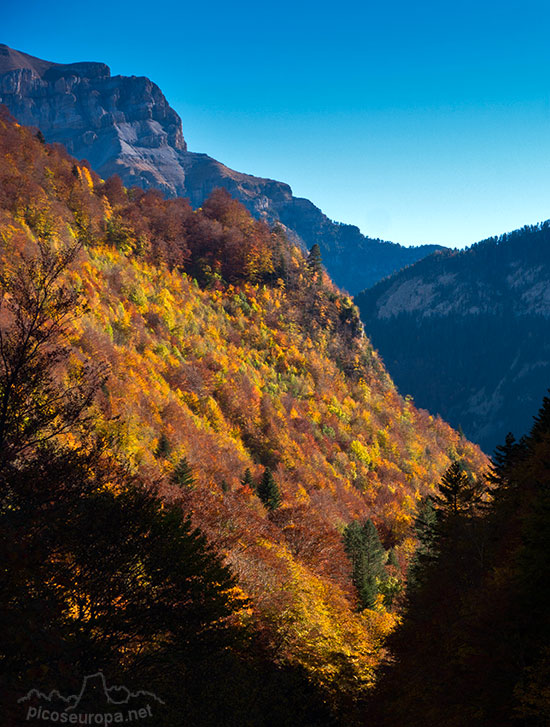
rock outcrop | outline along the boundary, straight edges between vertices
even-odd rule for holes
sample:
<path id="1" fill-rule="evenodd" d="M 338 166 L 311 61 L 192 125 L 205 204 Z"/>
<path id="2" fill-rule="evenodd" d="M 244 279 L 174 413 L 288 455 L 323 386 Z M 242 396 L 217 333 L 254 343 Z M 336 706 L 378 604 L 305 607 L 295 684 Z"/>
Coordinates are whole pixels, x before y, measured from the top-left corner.
<path id="1" fill-rule="evenodd" d="M 64 65 L 39 60 L 0 45 L 0 100 L 21 123 L 39 127 L 48 141 L 62 143 L 70 153 L 80 159 L 85 158 L 103 177 L 118 173 L 126 184 L 158 187 L 168 194 L 176 194 L 184 190 L 185 175 L 178 158 L 186 149 L 179 116 L 169 105 L 159 88 L 147 78 L 111 76 L 109 67 L 102 63 L 87 62 Z"/>
<path id="2" fill-rule="evenodd" d="M 48 141 L 62 143 L 72 155 L 85 160 L 104 178 L 117 173 L 126 185 L 159 188 L 166 196 L 186 196 L 197 208 L 216 187 L 224 187 L 245 205 L 254 216 L 283 224 L 294 239 L 308 248 L 317 242 L 320 246 L 325 265 L 337 283 L 353 294 L 397 270 L 422 258 L 439 248 L 431 245 L 408 248 L 397 244 L 364 237 L 356 226 L 335 223 L 329 219 L 309 200 L 294 197 L 288 184 L 234 171 L 207 155 L 188 151 L 183 135 L 181 119 L 171 107 L 157 85 L 145 77 L 112 76 L 107 64 L 92 62 L 61 64 L 44 61 L 0 44 L 0 100 L 20 123 L 38 127 Z"/>

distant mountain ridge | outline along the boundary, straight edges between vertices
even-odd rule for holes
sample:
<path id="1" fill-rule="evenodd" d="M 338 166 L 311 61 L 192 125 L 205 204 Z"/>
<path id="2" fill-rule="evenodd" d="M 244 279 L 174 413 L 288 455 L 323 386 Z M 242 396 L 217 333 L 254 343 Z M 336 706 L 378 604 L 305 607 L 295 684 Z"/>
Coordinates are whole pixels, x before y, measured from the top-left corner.
<path id="1" fill-rule="evenodd" d="M 179 116 L 170 106 L 158 86 L 145 77 L 112 76 L 107 65 L 96 62 L 60 64 L 42 60 L 0 44 L 0 99 L 20 123 L 40 127 L 47 141 L 63 143 L 72 155 L 88 161 L 104 179 L 116 172 L 127 186 L 156 187 L 167 195 L 188 197 L 194 207 L 199 207 L 215 188 L 223 187 L 244 204 L 254 216 L 283 224 L 295 241 L 309 248 L 316 242 L 320 245 L 324 262 L 336 283 L 353 294 L 398 270 L 442 248 L 436 245 L 409 247 L 364 236 L 356 226 L 332 222 L 310 200 L 294 197 L 288 184 L 235 171 L 207 155 L 188 151 Z"/>
<path id="2" fill-rule="evenodd" d="M 356 300 L 373 343 L 379 350 L 392 377 L 403 394 L 411 394 L 418 405 L 440 414 L 455 427 L 461 426 L 467 436 L 489 451 L 510 431 L 519 436 L 528 430 L 533 412 L 550 385 L 550 221 L 480 242 L 465 250 L 440 252 L 397 273 L 357 296 Z"/>

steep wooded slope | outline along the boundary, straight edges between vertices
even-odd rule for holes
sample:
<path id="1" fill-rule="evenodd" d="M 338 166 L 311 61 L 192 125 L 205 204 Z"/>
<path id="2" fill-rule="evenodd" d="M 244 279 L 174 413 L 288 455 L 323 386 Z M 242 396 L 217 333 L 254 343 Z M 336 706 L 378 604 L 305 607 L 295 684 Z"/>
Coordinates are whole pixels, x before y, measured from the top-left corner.
<path id="1" fill-rule="evenodd" d="M 438 253 L 398 273 L 361 294 L 356 299 L 368 332 L 401 391 L 412 395 L 418 404 L 438 413 L 490 452 L 511 431 L 520 436 L 527 430 L 532 414 L 547 388 L 550 376 L 550 223 L 546 222 L 481 242 L 463 251 Z"/>
<path id="2" fill-rule="evenodd" d="M 281 659 L 303 666 L 317 683 L 335 694 L 353 696 L 371 682 L 383 639 L 396 619 L 381 595 L 375 608 L 359 612 L 341 532 L 353 520 L 373 519 L 387 551 L 394 549 L 388 573 L 399 581 L 415 547 L 412 525 L 418 499 L 431 491 L 452 458 L 461 457 L 472 471 L 485 466 L 481 452 L 441 421 L 401 398 L 365 336 L 353 304 L 280 233 L 251 218 L 243 207 L 220 191 L 195 212 L 184 200 L 164 200 L 158 192 L 127 192 L 116 179 L 104 183 L 84 165 L 77 164 L 61 149 L 41 144 L 30 132 L 5 118 L 0 121 L 0 255 L 5 276 L 21 256 L 36 254 L 38 240 L 54 250 L 80 241 L 82 248 L 67 277 L 90 307 L 73 327 L 74 361 L 105 361 L 111 373 L 94 408 L 95 429 L 110 442 L 114 457 L 169 499 L 177 498 L 239 578 L 253 605 L 248 614 Z M 270 471 L 280 492 L 280 507 L 267 508 L 256 485 Z"/>

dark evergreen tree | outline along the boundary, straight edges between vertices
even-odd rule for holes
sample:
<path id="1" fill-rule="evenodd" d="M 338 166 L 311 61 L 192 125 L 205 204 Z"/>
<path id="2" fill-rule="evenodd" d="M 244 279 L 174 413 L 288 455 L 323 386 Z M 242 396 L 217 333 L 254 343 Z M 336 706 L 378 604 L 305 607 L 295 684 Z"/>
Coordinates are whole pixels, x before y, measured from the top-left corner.
<path id="1" fill-rule="evenodd" d="M 257 493 L 263 503 L 268 510 L 276 510 L 281 504 L 281 496 L 279 488 L 270 469 L 266 468 L 263 474 L 262 479 L 257 488 Z"/>
<path id="2" fill-rule="evenodd" d="M 379 590 L 380 583 L 384 576 L 384 563 L 385 555 L 384 550 L 378 535 L 377 529 L 372 520 L 367 519 L 363 526 L 364 560 L 364 569 L 366 574 L 361 585 L 359 592 L 361 600 L 365 608 L 371 608 L 374 606 Z"/>
<path id="3" fill-rule="evenodd" d="M 184 489 L 192 489 L 195 484 L 193 473 L 186 457 L 182 457 L 174 468 L 171 479 L 173 483 Z"/>
<path id="4" fill-rule="evenodd" d="M 36 138 L 40 143 L 44 144 L 46 143 L 45 138 L 41 130 L 39 129 L 36 134 Z"/>
<path id="5" fill-rule="evenodd" d="M 256 490 L 256 486 L 249 468 L 246 468 L 242 479 L 240 484 L 244 487 L 247 487 L 254 491 Z"/>
<path id="6" fill-rule="evenodd" d="M 493 467 L 497 474 L 497 476 L 507 469 L 512 462 L 514 453 L 517 447 L 517 443 L 514 434 L 510 432 L 506 435 L 504 445 L 498 445 L 495 449 L 492 459 Z"/>
<path id="7" fill-rule="evenodd" d="M 362 529 L 365 552 L 365 556 L 368 568 L 373 573 L 378 576 L 383 572 L 384 558 L 384 549 L 380 540 L 377 529 L 370 518 L 365 521 Z"/>
<path id="8" fill-rule="evenodd" d="M 272 237 L 274 241 L 273 252 L 274 269 L 272 277 L 273 280 L 281 279 L 284 283 L 288 283 L 289 277 L 289 267 L 288 263 L 289 253 L 289 244 L 284 229 L 279 223 L 275 223 L 272 232 Z"/>
<path id="9" fill-rule="evenodd" d="M 522 460 L 526 457 L 527 451 L 526 443 L 524 438 L 518 442 L 512 433 L 508 433 L 505 439 L 505 443 L 496 447 L 492 459 L 492 468 L 488 475 L 488 483 L 491 487 L 494 497 L 501 499 L 509 488 L 515 488 L 516 482 L 513 473 L 520 464 Z"/>
<path id="10" fill-rule="evenodd" d="M 380 587 L 385 575 L 384 563 L 385 559 L 384 549 L 380 541 L 376 527 L 369 518 L 362 526 L 358 521 L 354 521 L 347 526 L 344 531 L 344 545 L 352 564 L 352 579 L 357 591 L 360 608 L 372 608 L 380 591 Z"/>
<path id="11" fill-rule="evenodd" d="M 437 521 L 436 510 L 432 497 L 426 497 L 421 503 L 419 507 L 418 512 L 415 518 L 415 532 L 419 542 L 419 550 L 429 550 L 434 540 Z"/>
<path id="12" fill-rule="evenodd" d="M 319 245 L 315 243 L 309 252 L 307 259 L 307 265 L 314 279 L 320 278 L 323 269 L 322 266 L 322 260 L 321 253 Z"/>
<path id="13" fill-rule="evenodd" d="M 155 451 L 155 457 L 165 459 L 170 455 L 171 449 L 171 445 L 167 435 L 163 432 L 160 437 Z"/>
<path id="14" fill-rule="evenodd" d="M 437 553 L 437 527 L 438 521 L 436 511 L 432 497 L 426 497 L 420 505 L 415 520 L 415 533 L 418 540 L 418 545 L 415 553 L 409 565 L 407 576 L 407 589 L 409 593 L 420 585 L 425 569 L 427 562 L 436 557 Z"/>
<path id="15" fill-rule="evenodd" d="M 544 396 L 542 405 L 537 415 L 535 416 L 533 425 L 530 434 L 530 439 L 533 441 L 538 441 L 547 436 L 550 431 L 550 397 Z"/>
<path id="16" fill-rule="evenodd" d="M 481 499 L 481 493 L 472 479 L 462 468 L 459 462 L 454 461 L 450 466 L 445 473 L 438 487 L 439 495 L 433 496 L 433 501 L 436 506 L 438 514 L 444 517 L 451 516 L 470 511 L 474 505 L 478 503 Z"/>
<path id="17" fill-rule="evenodd" d="M 387 560 L 387 564 L 395 568 L 399 568 L 399 564 L 395 551 L 396 550 L 392 548 L 389 552 Z"/>

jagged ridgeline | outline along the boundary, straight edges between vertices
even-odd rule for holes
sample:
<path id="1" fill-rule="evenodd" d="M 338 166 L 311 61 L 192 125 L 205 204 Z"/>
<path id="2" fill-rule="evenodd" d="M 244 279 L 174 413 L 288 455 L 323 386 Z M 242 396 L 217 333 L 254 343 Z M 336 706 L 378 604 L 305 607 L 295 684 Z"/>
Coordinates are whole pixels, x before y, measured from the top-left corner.
<path id="1" fill-rule="evenodd" d="M 0 121 L 0 230 L 2 270 L 13 269 L 19 258 L 36 254 L 38 241 L 55 252 L 80 241 L 82 247 L 64 275 L 88 307 L 71 325 L 72 359 L 107 363 L 111 371 L 92 406 L 93 425 L 119 462 L 167 500 L 177 500 L 236 575 L 252 605 L 240 616 L 256 627 L 280 661 L 302 666 L 313 681 L 333 694 L 355 694 L 372 681 L 380 646 L 395 622 L 394 604 L 377 581 L 364 603 L 358 596 L 344 532 L 354 521 L 373 530 L 377 567 L 385 580 L 402 578 L 415 547 L 413 521 L 418 501 L 433 489 L 453 458 L 474 472 L 486 466 L 482 453 L 444 423 L 401 398 L 363 332 L 355 306 L 280 231 L 254 219 L 225 192 L 215 192 L 198 211 L 180 199 L 164 200 L 158 191 L 126 190 L 115 177 L 105 182 L 59 147 L 45 145 L 34 133 L 5 117 Z"/>

